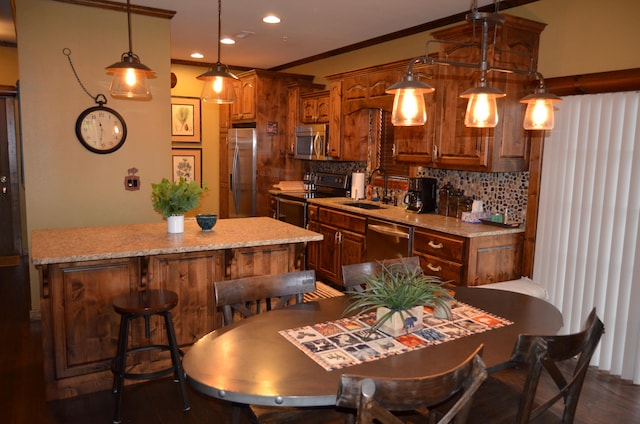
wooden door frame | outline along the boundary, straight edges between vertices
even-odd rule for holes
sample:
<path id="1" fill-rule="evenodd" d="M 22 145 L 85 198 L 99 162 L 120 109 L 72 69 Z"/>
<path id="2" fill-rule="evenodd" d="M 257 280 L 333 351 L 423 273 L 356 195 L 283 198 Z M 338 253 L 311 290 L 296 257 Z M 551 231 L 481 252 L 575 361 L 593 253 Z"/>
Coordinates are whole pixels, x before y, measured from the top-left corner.
<path id="1" fill-rule="evenodd" d="M 11 202 L 11 227 L 13 251 L 10 255 L 0 256 L 0 266 L 13 266 L 19 264 L 22 254 L 23 245 L 22 234 L 22 215 L 20 197 L 20 187 L 19 180 L 20 176 L 19 167 L 19 155 L 17 149 L 17 143 L 15 99 L 17 94 L 17 87 L 0 85 L 0 96 L 3 102 L 6 102 L 6 117 L 1 118 L 5 120 L 4 128 L 7 132 L 6 140 L 7 144 L 6 148 L 8 168 L 7 170 L 9 181 L 8 189 Z"/>
<path id="2" fill-rule="evenodd" d="M 545 80 L 548 91 L 559 96 L 577 95 L 640 90 L 640 68 L 553 78 Z M 540 137 L 532 137 L 529 166 L 530 173 L 526 219 L 525 236 L 523 254 L 523 268 L 521 273 L 525 276 L 532 277 L 533 271 L 539 203 L 539 197 L 545 134 Z"/>

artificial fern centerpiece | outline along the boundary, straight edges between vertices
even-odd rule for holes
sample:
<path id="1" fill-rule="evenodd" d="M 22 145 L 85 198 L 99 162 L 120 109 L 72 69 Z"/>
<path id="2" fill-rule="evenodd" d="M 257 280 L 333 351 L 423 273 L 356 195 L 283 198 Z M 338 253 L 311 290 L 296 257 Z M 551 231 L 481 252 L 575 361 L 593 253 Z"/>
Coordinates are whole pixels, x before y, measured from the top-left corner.
<path id="1" fill-rule="evenodd" d="M 353 301 L 343 314 L 356 312 L 361 314 L 372 311 L 377 311 L 377 320 L 370 332 L 374 332 L 380 329 L 397 314 L 403 325 L 403 330 L 408 330 L 407 323 L 417 322 L 418 326 L 422 324 L 422 310 L 424 306 L 428 306 L 435 310 L 443 311 L 447 317 L 451 317 L 451 303 L 455 300 L 451 292 L 442 285 L 446 284 L 438 277 L 425 275 L 420 269 L 409 269 L 405 263 L 395 263 L 388 266 L 381 264 L 381 271 L 374 275 L 368 275 L 364 277 L 364 291 L 348 291 L 347 293 Z M 413 319 L 407 321 L 407 317 Z"/>

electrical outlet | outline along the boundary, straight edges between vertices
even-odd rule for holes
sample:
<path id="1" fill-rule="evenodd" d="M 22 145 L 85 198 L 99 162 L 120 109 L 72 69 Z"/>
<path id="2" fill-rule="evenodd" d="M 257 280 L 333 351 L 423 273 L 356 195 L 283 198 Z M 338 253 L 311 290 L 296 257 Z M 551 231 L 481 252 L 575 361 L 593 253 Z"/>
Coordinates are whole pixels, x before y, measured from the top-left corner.
<path id="1" fill-rule="evenodd" d="M 124 182 L 125 190 L 130 191 L 135 191 L 140 189 L 140 177 L 135 175 L 138 171 L 136 168 L 132 168 L 128 170 L 128 175 L 124 177 Z"/>

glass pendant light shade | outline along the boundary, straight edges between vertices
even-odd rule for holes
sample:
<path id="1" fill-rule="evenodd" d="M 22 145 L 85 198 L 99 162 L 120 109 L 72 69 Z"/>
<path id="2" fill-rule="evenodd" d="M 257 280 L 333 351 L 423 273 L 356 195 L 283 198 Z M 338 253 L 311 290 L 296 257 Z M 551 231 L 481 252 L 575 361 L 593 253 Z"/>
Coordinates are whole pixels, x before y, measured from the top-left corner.
<path id="1" fill-rule="evenodd" d="M 112 96 L 118 98 L 142 100 L 151 99 L 151 94 L 146 77 L 154 75 L 152 70 L 140 62 L 139 58 L 131 52 L 123 54 L 121 61 L 113 64 L 106 68 L 107 72 L 112 73 L 113 75 L 110 87 L 110 92 Z"/>
<path id="2" fill-rule="evenodd" d="M 389 94 L 394 94 L 394 100 L 391 119 L 394 126 L 420 126 L 426 124 L 427 118 L 424 97 L 425 94 L 434 92 L 434 88 L 418 80 L 414 80 L 411 73 L 406 73 L 403 80 L 389 87 L 385 92 Z"/>
<path id="3" fill-rule="evenodd" d="M 121 61 L 113 64 L 107 67 L 106 71 L 113 74 L 110 90 L 112 96 L 118 98 L 142 100 L 147 100 L 151 98 L 151 93 L 146 79 L 155 73 L 148 67 L 142 64 L 138 56 L 133 53 L 132 43 L 131 26 L 130 0 L 127 0 L 128 39 L 129 45 L 129 52 L 122 54 Z"/>
<path id="4" fill-rule="evenodd" d="M 236 102 L 236 95 L 233 86 L 233 82 L 238 79 L 234 74 L 230 72 L 227 66 L 221 63 L 221 13 L 222 9 L 221 0 L 218 0 L 218 28 L 217 49 L 218 59 L 215 67 L 211 69 L 207 72 L 198 76 L 197 79 L 205 82 L 201 94 L 202 101 L 211 103 L 222 104 L 230 104 Z"/>
<path id="5" fill-rule="evenodd" d="M 536 93 L 527 96 L 520 100 L 521 103 L 527 104 L 527 106 L 523 123 L 523 128 L 526 130 L 551 130 L 554 126 L 554 108 L 553 104 L 562 100 L 559 97 L 550 93 Z"/>
<path id="6" fill-rule="evenodd" d="M 498 116 L 496 99 L 507 95 L 496 89 L 484 86 L 474 88 L 470 89 L 464 92 L 459 96 L 462 98 L 467 98 L 468 102 L 466 110 L 464 123 L 466 127 L 483 128 L 492 128 L 496 126 L 499 120 Z"/>
<path id="7" fill-rule="evenodd" d="M 236 102 L 236 95 L 233 85 L 233 81 L 238 79 L 235 75 L 230 72 L 226 66 L 218 62 L 214 68 L 205 73 L 198 76 L 197 79 L 205 82 L 201 93 L 201 99 L 205 102 L 220 104 L 228 104 Z"/>

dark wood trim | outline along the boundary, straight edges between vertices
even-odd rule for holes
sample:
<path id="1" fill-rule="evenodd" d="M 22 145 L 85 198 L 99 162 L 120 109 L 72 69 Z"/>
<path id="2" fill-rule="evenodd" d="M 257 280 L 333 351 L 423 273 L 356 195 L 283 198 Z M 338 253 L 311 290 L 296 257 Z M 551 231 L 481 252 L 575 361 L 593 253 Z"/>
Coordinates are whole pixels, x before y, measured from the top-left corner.
<path id="1" fill-rule="evenodd" d="M 579 75 L 553 78 L 545 80 L 548 91 L 560 96 L 640 90 L 640 68 L 630 69 Z M 534 137 L 531 146 L 529 168 L 530 175 L 529 184 L 523 260 L 523 275 L 532 277 L 533 271 L 539 204 L 539 196 L 541 180 L 541 173 L 544 143 L 544 137 Z"/>
<path id="2" fill-rule="evenodd" d="M 545 79 L 545 83 L 548 91 L 556 95 L 560 96 L 603 93 L 604 92 L 610 92 L 631 91 L 640 89 L 640 68 L 629 69 L 587 74 Z"/>
<path id="3" fill-rule="evenodd" d="M 10 96 L 15 97 L 17 93 L 17 90 L 16 86 L 4 85 L 0 85 L 0 95 L 3 96 Z"/>
<path id="4" fill-rule="evenodd" d="M 126 3 L 123 3 L 105 0 L 53 0 L 55 1 L 72 4 L 99 8 L 118 11 L 126 12 L 127 8 Z M 130 9 L 132 13 L 149 16 L 170 19 L 176 14 L 176 11 L 155 8 L 131 4 Z"/>

